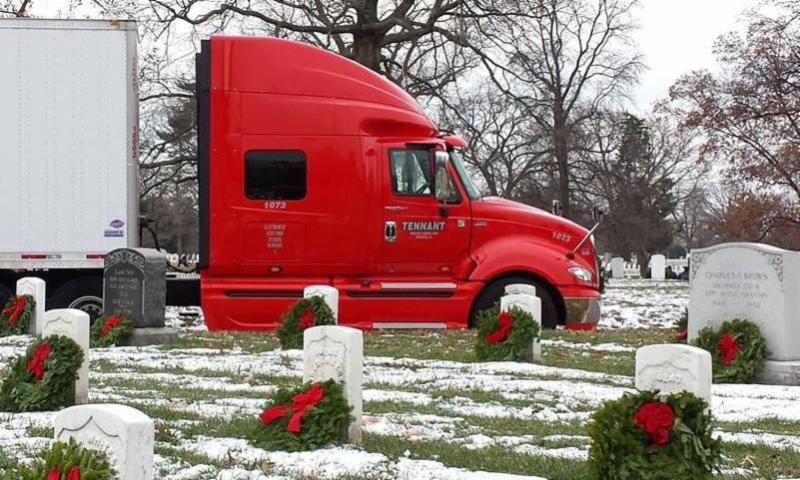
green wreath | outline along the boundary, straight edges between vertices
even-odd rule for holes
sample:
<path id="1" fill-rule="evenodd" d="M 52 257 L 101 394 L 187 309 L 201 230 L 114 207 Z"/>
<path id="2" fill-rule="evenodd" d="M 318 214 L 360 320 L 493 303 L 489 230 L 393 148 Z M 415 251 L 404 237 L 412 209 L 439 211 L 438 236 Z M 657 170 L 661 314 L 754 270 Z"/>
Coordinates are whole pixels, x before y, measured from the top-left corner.
<path id="1" fill-rule="evenodd" d="M 539 336 L 539 326 L 531 315 L 518 307 L 512 306 L 508 312 L 500 312 L 499 307 L 496 305 L 492 308 L 479 312 L 477 318 L 478 334 L 475 348 L 477 358 L 481 361 L 509 361 L 530 360 L 533 339 Z"/>
<path id="2" fill-rule="evenodd" d="M 33 296 L 27 295 L 21 295 L 10 298 L 0 312 L 0 337 L 15 335 L 22 335 L 29 333 L 30 324 L 35 307 L 35 300 Z"/>
<path id="3" fill-rule="evenodd" d="M 710 352 L 712 356 L 712 366 L 714 383 L 749 383 L 762 368 L 769 353 L 766 343 L 760 332 L 758 326 L 748 320 L 734 319 L 723 323 L 718 330 L 708 327 L 704 328 L 698 332 L 693 344 Z"/>
<path id="4" fill-rule="evenodd" d="M 266 450 L 275 451 L 303 451 L 316 449 L 334 442 L 346 440 L 347 429 L 352 419 L 350 407 L 345 399 L 342 386 L 333 380 L 314 384 L 306 384 L 299 389 L 292 391 L 282 388 L 270 397 L 271 401 L 248 436 L 255 445 Z"/>
<path id="5" fill-rule="evenodd" d="M 712 437 L 713 423 L 705 401 L 688 392 L 684 392 L 667 395 L 653 391 L 627 393 L 620 399 L 606 402 L 595 412 L 587 428 L 592 440 L 588 463 L 589 467 L 595 478 L 610 480 L 646 479 L 651 480 L 674 480 L 679 479 L 710 480 L 721 460 L 720 442 Z"/>
<path id="6" fill-rule="evenodd" d="M 107 454 L 101 451 L 82 447 L 71 438 L 68 443 L 62 442 L 54 442 L 50 448 L 42 452 L 39 460 L 35 462 L 33 466 L 21 468 L 15 480 L 70 480 L 77 477 L 81 480 L 111 480 L 116 477 L 116 472 L 109 462 Z"/>
<path id="7" fill-rule="evenodd" d="M 282 317 L 282 322 L 276 330 L 277 335 L 283 349 L 298 349 L 303 347 L 303 336 L 306 329 L 314 326 L 327 325 L 335 325 L 335 321 L 332 310 L 330 308 L 321 296 L 313 296 L 297 301 Z"/>
<path id="8" fill-rule="evenodd" d="M 80 346 L 68 337 L 54 335 L 34 342 L 25 353 L 12 362 L 10 369 L 0 385 L 0 411 L 14 412 L 49 411 L 71 404 L 74 382 L 84 358 L 84 354 Z"/>
<path id="9" fill-rule="evenodd" d="M 93 348 L 104 348 L 118 345 L 120 342 L 131 334 L 133 330 L 133 323 L 131 319 L 122 315 L 108 315 L 104 314 L 96 320 L 91 329 L 90 334 L 90 346 Z"/>
<path id="10" fill-rule="evenodd" d="M 675 339 L 675 343 L 687 343 L 688 335 L 688 309 L 684 309 L 684 312 L 682 313 L 680 318 L 676 321 L 674 329 Z"/>

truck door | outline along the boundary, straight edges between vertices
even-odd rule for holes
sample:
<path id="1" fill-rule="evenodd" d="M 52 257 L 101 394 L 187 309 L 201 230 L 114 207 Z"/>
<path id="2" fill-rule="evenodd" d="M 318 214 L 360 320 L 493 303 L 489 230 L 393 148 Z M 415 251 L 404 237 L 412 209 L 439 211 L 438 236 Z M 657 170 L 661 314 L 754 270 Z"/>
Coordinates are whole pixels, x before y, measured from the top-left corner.
<path id="1" fill-rule="evenodd" d="M 470 207 L 468 199 L 457 189 L 455 183 L 451 182 L 451 196 L 447 205 L 439 204 L 434 195 L 434 150 L 425 146 L 411 146 L 404 144 L 396 144 L 384 149 L 383 170 L 383 224 L 382 271 L 386 273 L 443 278 L 450 277 L 453 270 L 468 254 L 470 235 Z"/>

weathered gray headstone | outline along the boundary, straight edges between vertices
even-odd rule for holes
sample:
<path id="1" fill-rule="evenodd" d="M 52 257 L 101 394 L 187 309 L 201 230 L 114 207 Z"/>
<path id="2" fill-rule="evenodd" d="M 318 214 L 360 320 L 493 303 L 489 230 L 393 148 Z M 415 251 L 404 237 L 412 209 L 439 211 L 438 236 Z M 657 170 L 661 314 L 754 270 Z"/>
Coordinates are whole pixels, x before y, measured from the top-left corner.
<path id="1" fill-rule="evenodd" d="M 30 323 L 30 333 L 36 336 L 40 336 L 42 331 L 42 323 L 44 319 L 44 315 L 46 310 L 46 284 L 44 280 L 36 277 L 25 277 L 17 280 L 16 291 L 16 296 L 28 295 L 34 298 L 35 306 Z"/>
<path id="2" fill-rule="evenodd" d="M 711 398 L 712 372 L 712 361 L 710 353 L 702 349 L 686 345 L 676 344 L 658 344 L 639 348 L 636 352 L 636 366 L 635 387 L 640 390 L 657 390 L 667 393 L 675 393 L 683 391 L 687 391 L 705 400 L 710 406 Z"/>
<path id="3" fill-rule="evenodd" d="M 334 319 L 338 322 L 339 291 L 334 287 L 327 285 L 312 285 L 304 289 L 304 298 L 310 298 L 308 297 L 318 296 L 322 297 L 332 312 Z"/>
<path id="4" fill-rule="evenodd" d="M 48 310 L 44 316 L 42 327 L 42 337 L 45 338 L 52 335 L 58 335 L 70 338 L 80 346 L 84 354 L 84 360 L 79 368 L 74 390 L 74 404 L 83 404 L 88 402 L 89 374 L 90 316 L 81 310 L 71 309 Z"/>
<path id="5" fill-rule="evenodd" d="M 131 318 L 135 327 L 163 327 L 165 323 L 166 291 L 166 258 L 163 253 L 152 249 L 116 249 L 106 255 L 104 265 L 104 311 L 108 314 L 121 314 Z"/>
<path id="6" fill-rule="evenodd" d="M 650 264 L 651 272 L 651 279 L 656 280 L 665 280 L 666 262 L 666 256 L 658 254 L 652 256 Z"/>
<path id="7" fill-rule="evenodd" d="M 121 314 L 131 318 L 134 325 L 133 333 L 125 339 L 126 344 L 136 346 L 167 343 L 177 339 L 175 329 L 165 327 L 166 301 L 166 257 L 162 252 L 151 249 L 130 249 L 124 248 L 115 250 L 106 255 L 104 267 L 104 312 L 110 315 Z"/>
<path id="8" fill-rule="evenodd" d="M 505 287 L 505 295 L 501 297 L 501 301 L 500 308 L 502 312 L 506 312 L 512 307 L 518 308 L 530 314 L 539 327 L 540 334 L 541 336 L 541 299 L 535 295 L 536 290 L 534 286 L 525 284 L 512 284 Z M 525 360 L 532 361 L 541 361 L 542 355 L 540 337 L 535 337 L 532 342 L 530 356 Z"/>
<path id="9" fill-rule="evenodd" d="M 348 432 L 348 440 L 355 443 L 361 443 L 362 432 L 363 335 L 361 331 L 350 327 L 330 326 L 319 326 L 307 329 L 304 333 L 304 382 L 320 382 L 332 379 L 343 383 L 345 397 L 352 408 L 353 421 L 350 425 Z"/>
<path id="10" fill-rule="evenodd" d="M 611 259 L 611 268 L 612 278 L 617 279 L 624 278 L 625 270 L 625 263 L 623 258 L 619 257 L 615 257 Z"/>
<path id="11" fill-rule="evenodd" d="M 718 327 L 722 322 L 736 318 L 750 320 L 759 326 L 774 360 L 800 360 L 800 316 L 800 253 L 760 244 L 730 243 L 693 251 L 690 275 L 689 338 L 693 340 L 699 330 L 707 326 Z"/>
<path id="12" fill-rule="evenodd" d="M 154 421 L 138 410 L 127 406 L 111 404 L 98 404 L 71 407 L 59 412 L 54 419 L 54 440 L 66 442 L 72 438 L 85 447 L 103 451 L 107 454 L 111 464 L 117 472 L 116 480 L 153 480 L 154 432 Z"/>

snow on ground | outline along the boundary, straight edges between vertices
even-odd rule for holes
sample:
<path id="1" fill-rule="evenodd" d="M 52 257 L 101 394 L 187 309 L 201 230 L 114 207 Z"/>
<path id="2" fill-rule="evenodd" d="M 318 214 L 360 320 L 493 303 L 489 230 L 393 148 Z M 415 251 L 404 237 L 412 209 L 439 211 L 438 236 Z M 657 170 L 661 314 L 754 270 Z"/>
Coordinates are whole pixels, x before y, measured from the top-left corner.
<path id="1" fill-rule="evenodd" d="M 295 453 L 265 451 L 230 435 L 214 435 L 214 426 L 242 416 L 254 420 L 265 404 L 265 396 L 282 384 L 296 384 L 302 376 L 302 352 L 297 350 L 254 353 L 239 348 L 193 348 L 129 347 L 91 350 L 90 401 L 125 403 L 150 411 L 158 429 L 156 465 L 158 477 L 167 480 L 291 480 L 305 478 L 334 479 L 347 475 L 358 478 L 417 480 L 541 480 L 537 477 L 465 470 L 444 464 L 437 456 L 413 459 L 409 453 L 398 457 L 347 446 L 331 447 L 313 452 Z M 370 356 L 365 359 L 364 430 L 369 436 L 411 442 L 436 442 L 476 453 L 499 446 L 519 456 L 548 458 L 554 461 L 581 461 L 587 459 L 589 443 L 582 426 L 602 402 L 617 398 L 633 388 L 632 377 L 548 366 L 507 362 L 479 363 Z M 712 409 L 718 420 L 749 425 L 740 431 L 721 430 L 715 433 L 725 442 L 746 445 L 763 445 L 800 452 L 800 439 L 754 427 L 755 423 L 769 419 L 791 422 L 800 421 L 800 387 L 749 385 L 714 385 Z M 611 283 L 606 303 L 605 327 L 647 327 L 669 325 L 685 308 L 688 292 L 682 283 L 625 280 Z M 0 450 L 25 459 L 30 451 L 47 446 L 53 412 L 26 414 L 0 414 Z M 543 346 L 572 350 L 576 356 L 591 350 L 632 357 L 635 345 L 610 343 L 598 344 L 546 339 Z M 0 339 L 0 365 L 25 350 L 31 339 L 25 336 Z M 185 331 L 203 331 L 202 315 L 185 315 L 173 309 L 170 322 Z M 499 435 L 496 423 L 509 420 L 538 427 Z"/>
<path id="2" fill-rule="evenodd" d="M 602 314 L 599 327 L 612 329 L 617 328 L 633 329 L 644 328 L 671 328 L 680 317 L 688 306 L 689 294 L 688 282 L 673 280 L 610 279 L 607 284 L 602 300 Z"/>

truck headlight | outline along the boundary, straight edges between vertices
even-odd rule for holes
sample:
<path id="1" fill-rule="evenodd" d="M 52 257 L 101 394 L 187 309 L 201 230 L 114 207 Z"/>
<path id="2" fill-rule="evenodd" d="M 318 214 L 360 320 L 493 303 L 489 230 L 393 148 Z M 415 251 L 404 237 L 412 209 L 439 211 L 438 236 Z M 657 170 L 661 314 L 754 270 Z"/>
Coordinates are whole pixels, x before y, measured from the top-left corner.
<path id="1" fill-rule="evenodd" d="M 574 266 L 567 269 L 568 272 L 578 279 L 584 282 L 588 283 L 592 283 L 593 274 L 588 269 L 578 266 Z"/>

